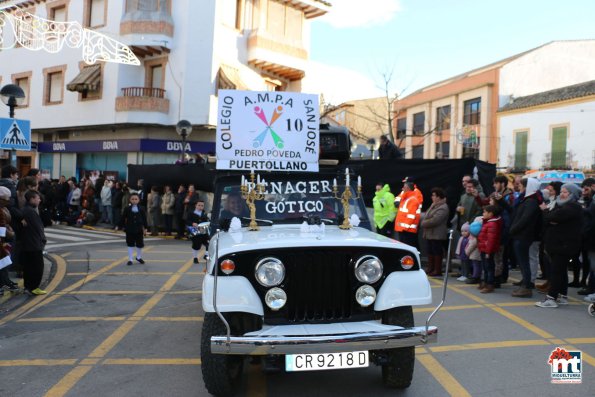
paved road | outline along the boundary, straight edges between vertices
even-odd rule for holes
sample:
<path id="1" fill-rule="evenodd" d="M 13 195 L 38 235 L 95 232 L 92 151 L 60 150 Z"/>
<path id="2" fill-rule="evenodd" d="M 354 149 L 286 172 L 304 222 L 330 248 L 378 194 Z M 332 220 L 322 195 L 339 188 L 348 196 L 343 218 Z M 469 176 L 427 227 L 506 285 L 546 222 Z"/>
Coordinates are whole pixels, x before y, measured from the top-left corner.
<path id="1" fill-rule="evenodd" d="M 101 244 L 57 247 L 53 254 L 58 270 L 49 295 L 30 299 L 20 309 L 0 317 L 0 396 L 206 396 L 200 369 L 201 287 L 203 264 L 193 264 L 189 257 L 190 249 L 188 242 L 158 240 L 149 242 L 144 256 L 147 264 L 128 266 L 124 243 L 120 240 Z M 440 328 L 439 344 L 418 349 L 413 385 L 405 392 L 396 392 L 382 388 L 379 368 L 320 372 L 264 375 L 259 366 L 246 363 L 244 384 L 240 396 L 392 396 L 396 395 L 419 396 L 498 396 L 525 395 L 532 396 L 595 395 L 595 319 L 587 316 L 586 305 L 574 298 L 566 308 L 540 309 L 533 306 L 534 300 L 511 299 L 509 285 L 495 294 L 483 295 L 472 287 L 450 280 L 447 306 L 434 321 Z M 579 385 L 550 385 L 549 353 L 558 346 L 581 350 L 583 363 L 583 383 Z M 415 310 L 416 323 L 421 325 L 432 308 L 428 306 Z M 440 280 L 432 280 L 435 302 L 439 296 Z"/>

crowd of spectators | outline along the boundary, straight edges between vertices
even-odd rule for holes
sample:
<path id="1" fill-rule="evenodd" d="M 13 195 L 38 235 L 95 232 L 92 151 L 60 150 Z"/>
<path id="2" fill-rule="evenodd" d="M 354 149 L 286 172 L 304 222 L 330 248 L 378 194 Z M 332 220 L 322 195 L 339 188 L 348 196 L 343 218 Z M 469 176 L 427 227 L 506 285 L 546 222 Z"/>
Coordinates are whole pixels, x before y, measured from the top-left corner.
<path id="1" fill-rule="evenodd" d="M 452 274 L 458 281 L 477 285 L 481 293 L 493 293 L 509 280 L 509 270 L 520 269 L 521 279 L 515 282 L 511 295 L 516 298 L 532 298 L 535 291 L 544 294 L 544 299 L 535 304 L 539 307 L 549 308 L 567 304 L 568 288 L 580 288 L 577 294 L 584 295 L 587 302 L 595 302 L 595 195 L 595 178 L 587 178 L 580 186 L 574 183 L 551 182 L 544 189 L 536 178 L 516 176 L 512 181 L 504 175 L 498 175 L 493 181 L 494 192 L 486 196 L 478 180 L 466 174 L 462 180 L 462 192 L 453 216 L 449 215 L 445 191 L 439 187 L 432 188 L 432 204 L 420 218 L 422 199 L 420 192 L 410 178 L 404 180 L 403 191 L 396 197 L 394 208 L 388 208 L 383 204 L 391 194 L 388 185 L 378 184 L 374 203 L 376 228 L 379 233 L 386 235 L 386 225 L 394 224 L 394 238 L 416 248 L 419 240 L 418 227 L 422 229 L 428 265 L 426 271 L 429 276 L 441 276 L 447 244 L 447 227 L 455 228 L 461 234 L 456 246 L 456 253 L 462 266 Z M 573 273 L 573 280 L 569 282 L 568 273 Z M 388 218 L 395 212 L 394 221 Z M 536 285 L 536 280 L 545 281 Z"/>
<path id="2" fill-rule="evenodd" d="M 78 227 L 100 224 L 105 227 L 110 227 L 114 228 L 120 224 L 122 214 L 129 204 L 130 193 L 135 193 L 139 194 L 140 204 L 146 211 L 150 234 L 154 236 L 159 235 L 171 236 L 175 234 L 176 238 L 181 238 L 185 236 L 185 227 L 188 215 L 193 212 L 198 199 L 208 202 L 205 192 L 197 192 L 193 184 L 172 187 L 171 185 L 146 187 L 142 178 L 137 182 L 136 186 L 130 186 L 124 181 L 108 180 L 101 174 L 94 180 L 84 177 L 78 181 L 73 177 L 66 179 L 63 175 L 57 180 L 39 180 L 39 190 L 42 195 L 42 203 L 40 209 L 40 214 L 46 226 L 54 224 L 65 224 Z M 17 197 L 21 200 L 22 193 L 30 188 L 28 179 L 24 178 L 19 181 L 17 188 Z"/>
<path id="3" fill-rule="evenodd" d="M 43 295 L 47 293 L 40 288 L 44 266 L 43 251 L 46 241 L 44 230 L 44 224 L 51 221 L 47 204 L 41 207 L 42 197 L 39 191 L 44 187 L 41 181 L 41 175 L 38 169 L 31 169 L 27 176 L 20 177 L 18 170 L 13 165 L 7 165 L 1 168 L 0 191 L 0 294 L 6 290 L 15 292 L 20 290 L 19 285 L 10 278 L 8 268 L 12 267 L 18 275 L 24 278 L 24 292 L 31 295 Z"/>

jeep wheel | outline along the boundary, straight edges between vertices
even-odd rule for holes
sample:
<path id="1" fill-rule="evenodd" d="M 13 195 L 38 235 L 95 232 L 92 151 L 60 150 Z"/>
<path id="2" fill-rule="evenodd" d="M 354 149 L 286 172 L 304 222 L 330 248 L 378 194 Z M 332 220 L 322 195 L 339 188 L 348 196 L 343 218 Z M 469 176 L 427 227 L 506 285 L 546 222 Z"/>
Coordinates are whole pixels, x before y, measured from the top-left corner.
<path id="1" fill-rule="evenodd" d="M 210 394 L 217 396 L 233 396 L 241 382 L 243 369 L 244 356 L 215 354 L 211 353 L 211 336 L 226 335 L 226 327 L 219 318 L 216 313 L 205 313 L 201 337 L 201 367 L 203 378 L 206 388 Z"/>
<path id="2" fill-rule="evenodd" d="M 382 366 L 382 372 L 383 382 L 386 387 L 401 389 L 409 387 L 412 381 L 415 358 L 415 347 L 405 347 L 403 348 L 385 350 L 388 354 L 388 363 Z M 383 313 L 383 324 L 392 325 L 396 325 L 404 327 L 410 327 L 414 326 L 413 312 L 411 306 L 405 306 L 388 310 Z"/>

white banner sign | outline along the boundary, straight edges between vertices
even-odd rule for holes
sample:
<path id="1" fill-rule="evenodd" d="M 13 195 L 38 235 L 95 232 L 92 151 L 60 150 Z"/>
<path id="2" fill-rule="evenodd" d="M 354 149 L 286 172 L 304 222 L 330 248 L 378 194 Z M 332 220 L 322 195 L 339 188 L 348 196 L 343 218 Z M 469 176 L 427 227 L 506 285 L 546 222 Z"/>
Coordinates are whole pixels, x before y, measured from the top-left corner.
<path id="1" fill-rule="evenodd" d="M 217 169 L 285 171 L 302 171 L 317 172 L 319 153 L 319 113 L 318 96 L 299 93 L 219 90 L 218 126 L 216 143 Z"/>

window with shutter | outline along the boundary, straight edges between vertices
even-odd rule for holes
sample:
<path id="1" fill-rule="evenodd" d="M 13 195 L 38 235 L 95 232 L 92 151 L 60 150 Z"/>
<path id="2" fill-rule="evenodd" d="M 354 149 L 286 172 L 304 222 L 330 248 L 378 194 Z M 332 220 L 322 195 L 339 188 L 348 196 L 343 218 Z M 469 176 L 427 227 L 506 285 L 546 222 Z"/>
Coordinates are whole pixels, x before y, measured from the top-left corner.
<path id="1" fill-rule="evenodd" d="M 527 154 L 528 132 L 526 131 L 521 131 L 516 133 L 515 142 L 515 169 L 519 170 L 527 168 Z"/>
<path id="2" fill-rule="evenodd" d="M 557 127 L 552 129 L 552 139 L 551 162 L 551 168 L 564 168 L 568 165 L 566 163 L 567 131 L 567 127 Z"/>

